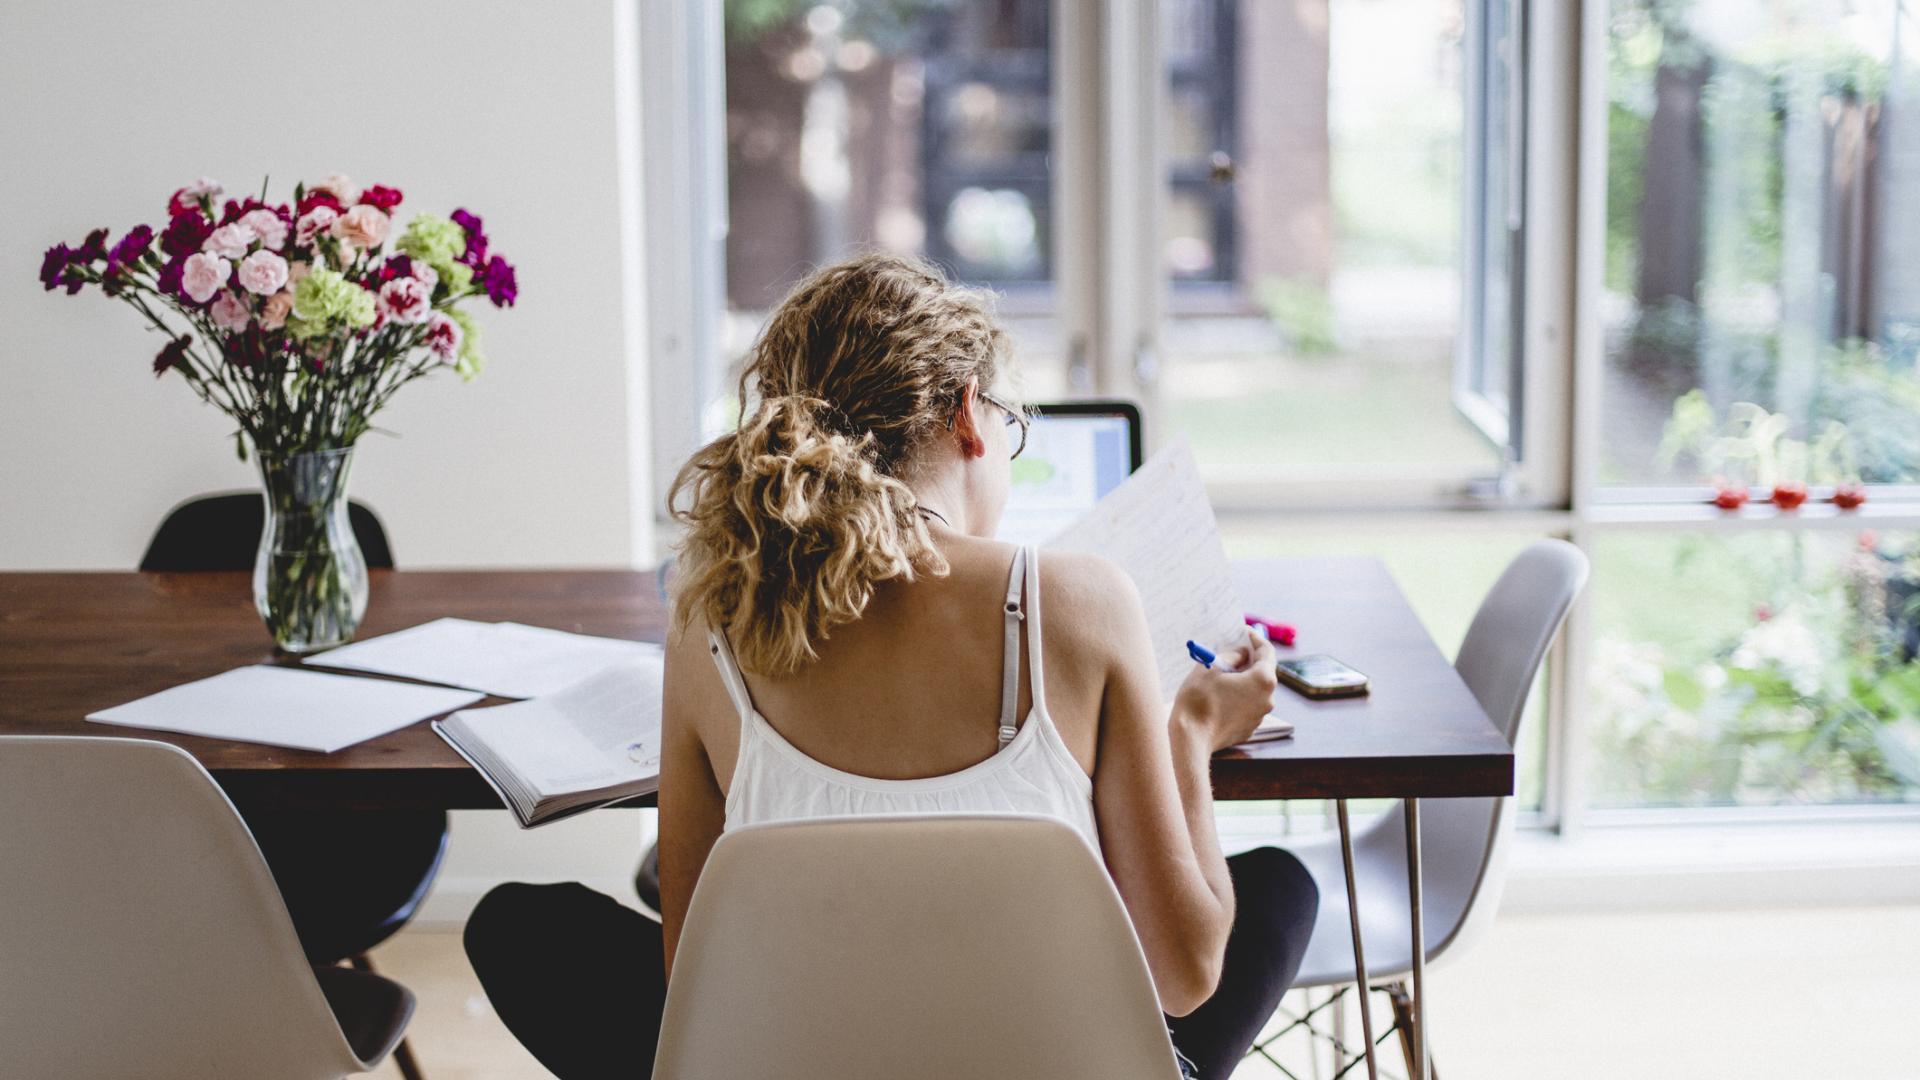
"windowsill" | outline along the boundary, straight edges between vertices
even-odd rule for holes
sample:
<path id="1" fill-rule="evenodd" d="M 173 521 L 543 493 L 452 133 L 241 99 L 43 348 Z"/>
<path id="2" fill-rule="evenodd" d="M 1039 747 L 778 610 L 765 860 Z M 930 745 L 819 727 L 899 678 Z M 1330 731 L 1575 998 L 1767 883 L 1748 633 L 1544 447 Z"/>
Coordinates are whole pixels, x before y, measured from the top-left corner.
<path id="1" fill-rule="evenodd" d="M 1920 819 L 1706 824 L 1596 825 L 1570 837 L 1523 829 L 1514 840 L 1502 910 L 1521 913 L 1584 910 L 1718 909 L 1920 902 Z"/>
<path id="2" fill-rule="evenodd" d="M 1904 816 L 1871 819 L 1594 825 L 1569 838 L 1541 829 L 1518 828 L 1509 855 L 1501 910 L 1510 914 L 1669 910 L 1712 910 L 1920 903 L 1920 818 Z M 1220 819 L 1221 843 L 1231 852 L 1271 843 L 1285 847 L 1280 818 L 1224 817 Z M 1317 836 L 1322 823 L 1317 815 L 1295 816 L 1292 840 Z"/>

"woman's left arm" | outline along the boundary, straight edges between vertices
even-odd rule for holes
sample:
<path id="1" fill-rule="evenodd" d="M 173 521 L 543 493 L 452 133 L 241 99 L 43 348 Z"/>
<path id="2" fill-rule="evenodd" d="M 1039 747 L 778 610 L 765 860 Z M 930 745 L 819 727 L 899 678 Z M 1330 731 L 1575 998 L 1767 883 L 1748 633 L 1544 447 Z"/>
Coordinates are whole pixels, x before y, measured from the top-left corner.
<path id="1" fill-rule="evenodd" d="M 665 965 L 670 979 L 681 927 L 702 867 L 724 828 L 725 802 L 700 733 L 702 716 L 732 715 L 725 689 L 708 655 L 705 626 L 697 621 L 667 644 L 663 698 L 663 751 L 659 796 L 659 858 Z"/>

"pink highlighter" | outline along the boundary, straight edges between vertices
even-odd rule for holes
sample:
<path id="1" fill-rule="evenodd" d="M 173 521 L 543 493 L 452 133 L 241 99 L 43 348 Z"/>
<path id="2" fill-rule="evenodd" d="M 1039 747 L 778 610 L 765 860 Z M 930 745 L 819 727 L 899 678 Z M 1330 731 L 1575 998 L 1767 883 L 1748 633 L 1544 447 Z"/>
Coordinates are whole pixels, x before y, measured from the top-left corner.
<path id="1" fill-rule="evenodd" d="M 1246 614 L 1244 620 L 1246 625 L 1262 629 L 1269 640 L 1279 645 L 1290 647 L 1295 644 L 1296 628 L 1290 624 L 1271 621 L 1252 614 Z"/>

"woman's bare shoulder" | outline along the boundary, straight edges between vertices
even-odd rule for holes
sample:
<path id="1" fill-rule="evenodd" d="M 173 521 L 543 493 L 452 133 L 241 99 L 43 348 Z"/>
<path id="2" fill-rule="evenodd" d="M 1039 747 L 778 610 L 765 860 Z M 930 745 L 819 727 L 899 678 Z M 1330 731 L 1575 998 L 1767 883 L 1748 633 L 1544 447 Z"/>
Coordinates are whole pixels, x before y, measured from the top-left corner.
<path id="1" fill-rule="evenodd" d="M 1135 584 L 1116 564 L 1102 556 L 1080 553 L 1044 551 L 1040 557 L 1042 602 L 1049 642 L 1106 658 L 1112 653 L 1116 630 L 1139 616 L 1140 602 Z"/>

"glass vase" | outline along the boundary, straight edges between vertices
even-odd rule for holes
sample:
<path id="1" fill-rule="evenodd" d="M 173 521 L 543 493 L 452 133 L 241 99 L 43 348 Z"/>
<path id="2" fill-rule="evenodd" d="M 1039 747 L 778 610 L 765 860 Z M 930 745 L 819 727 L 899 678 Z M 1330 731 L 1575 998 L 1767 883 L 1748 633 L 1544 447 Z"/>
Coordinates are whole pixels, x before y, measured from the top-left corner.
<path id="1" fill-rule="evenodd" d="M 252 583 L 256 607 L 279 648 L 289 654 L 304 654 L 351 641 L 363 616 L 368 602 L 368 578 L 365 560 L 349 521 L 346 485 L 353 447 L 281 455 L 257 454 L 264 488 L 266 515 Z"/>

